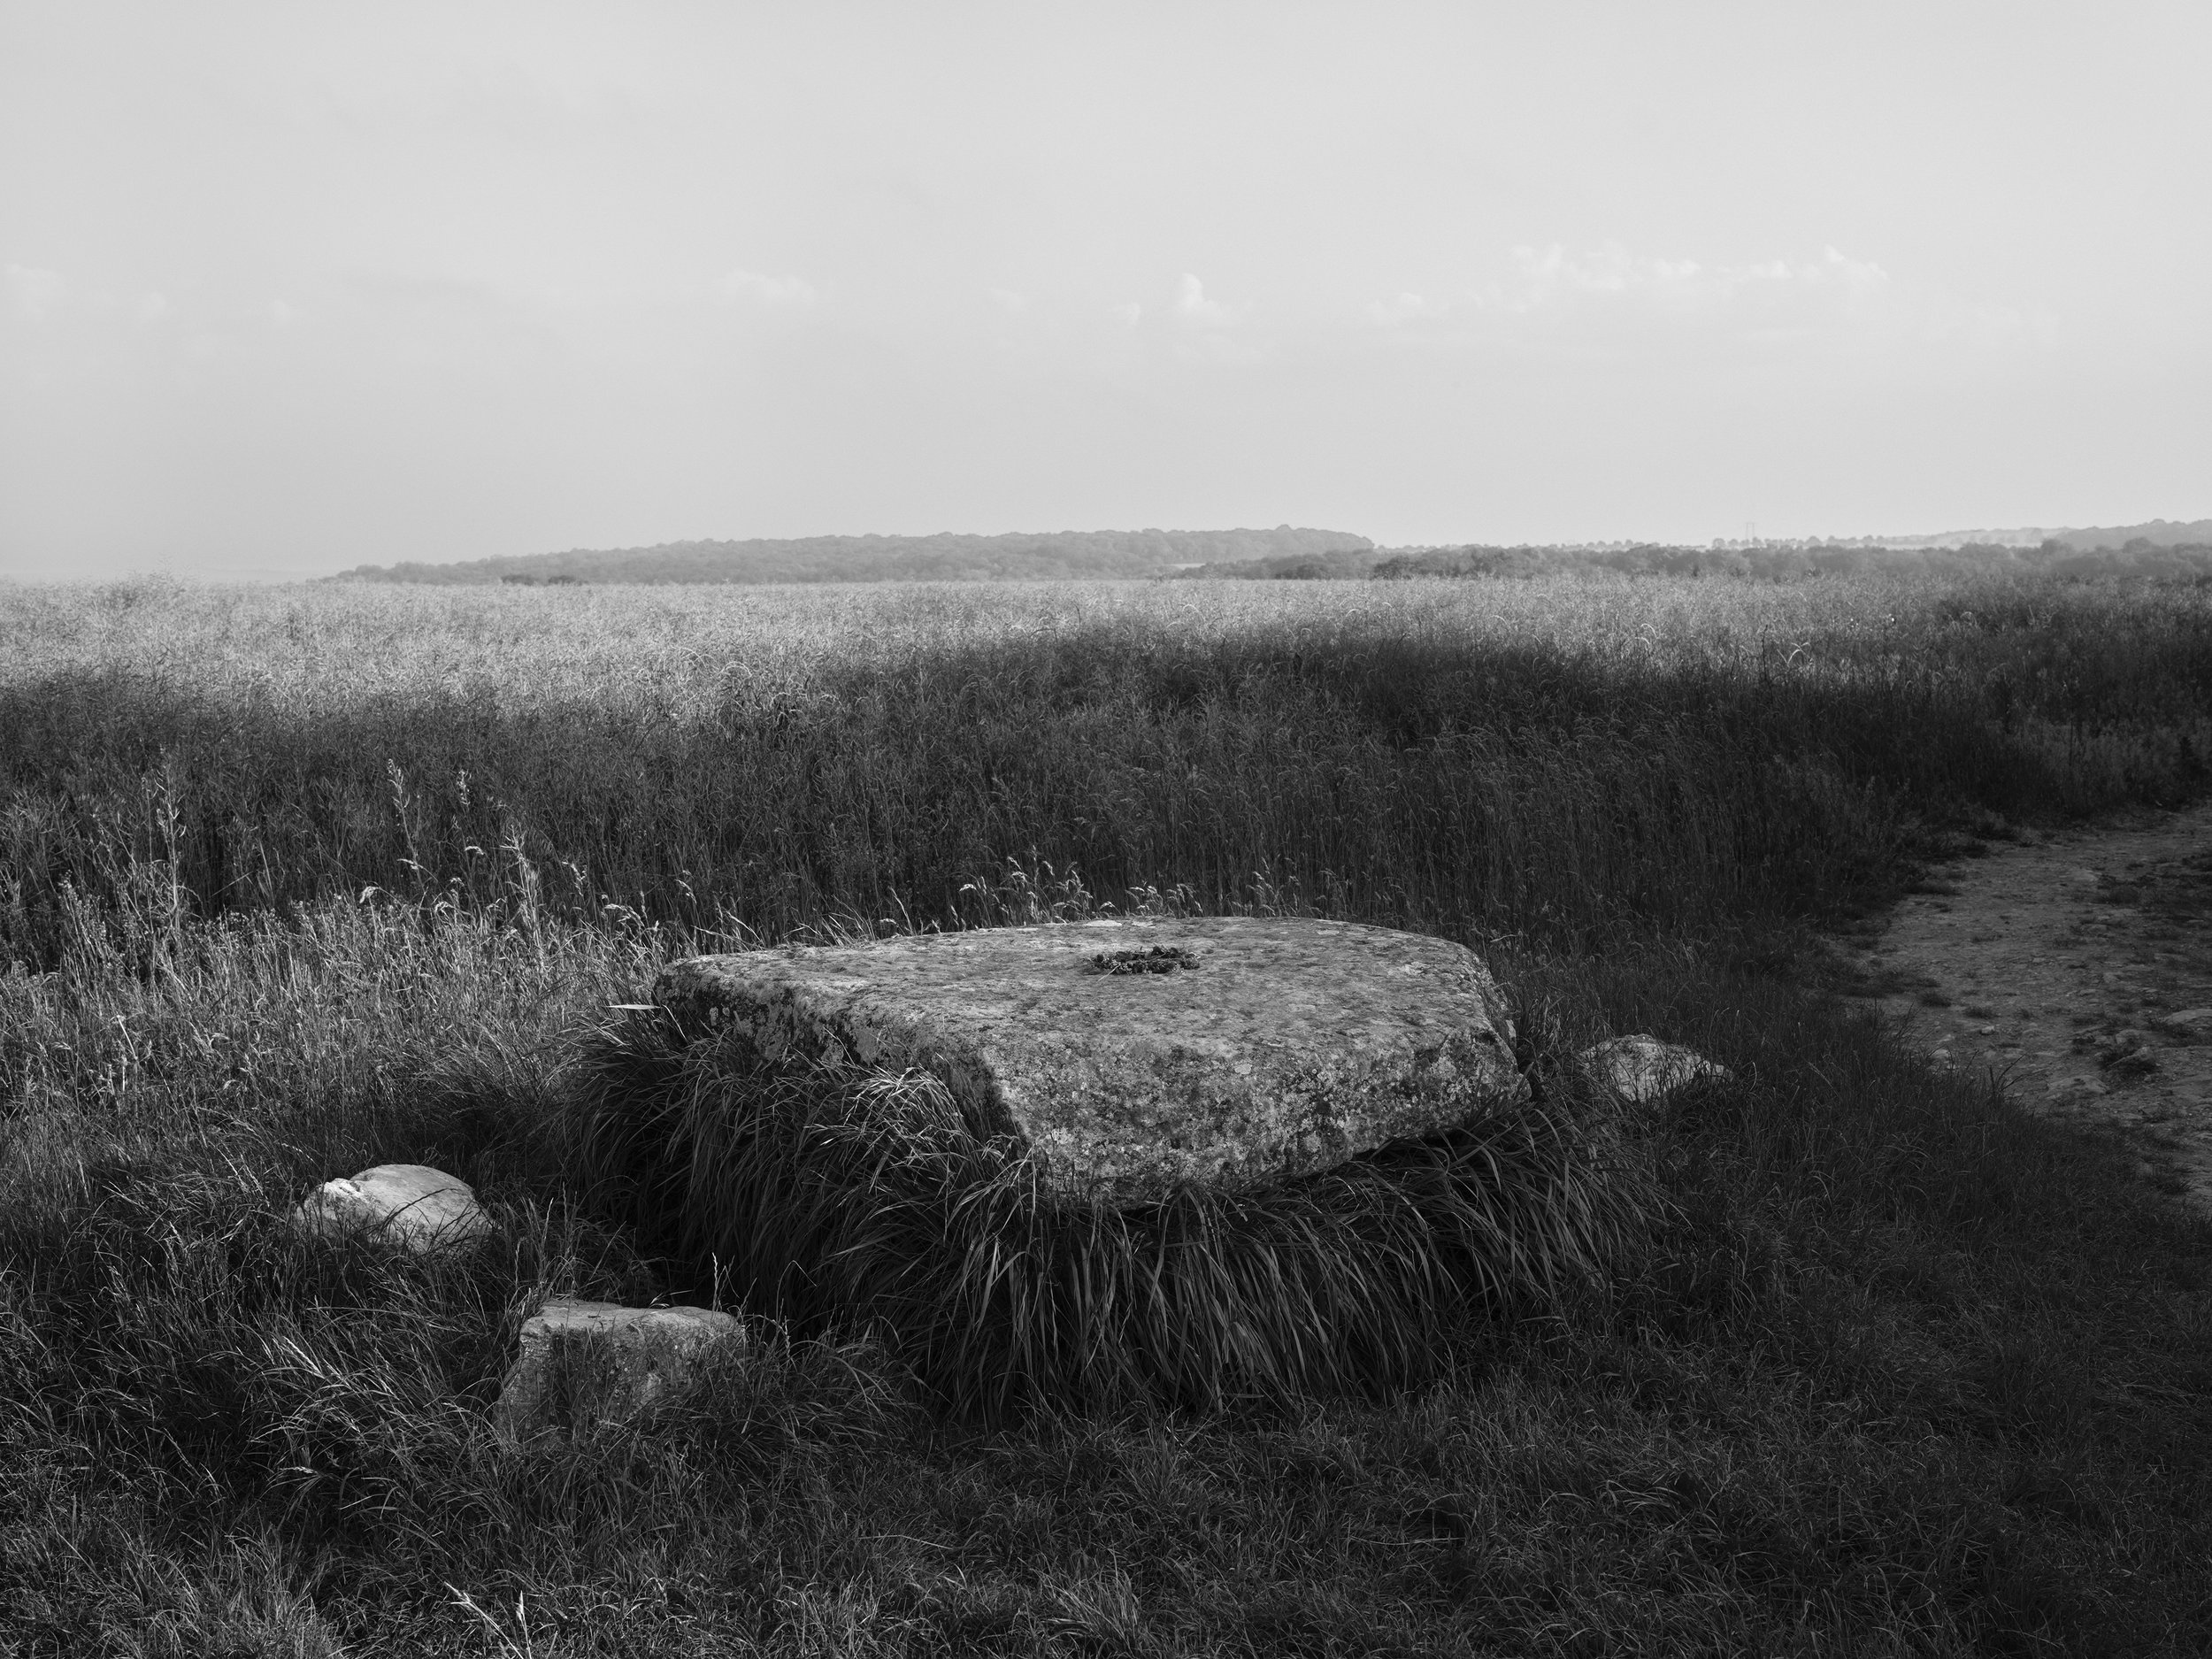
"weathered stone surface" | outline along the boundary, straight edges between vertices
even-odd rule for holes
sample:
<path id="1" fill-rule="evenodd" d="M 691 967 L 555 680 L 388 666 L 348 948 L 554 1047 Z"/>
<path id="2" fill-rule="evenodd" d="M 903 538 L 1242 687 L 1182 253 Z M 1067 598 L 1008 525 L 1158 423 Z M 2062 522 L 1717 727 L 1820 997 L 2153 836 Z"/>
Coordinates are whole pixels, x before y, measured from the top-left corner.
<path id="1" fill-rule="evenodd" d="M 2185 1010 L 2153 1017 L 2148 1023 L 2169 1036 L 2184 1041 L 2200 1039 L 2212 1035 L 2212 1007 Z"/>
<path id="2" fill-rule="evenodd" d="M 703 1361 L 725 1347 L 746 1342 L 743 1321 L 726 1313 L 691 1307 L 634 1308 L 598 1302 L 558 1298 L 550 1300 L 521 1327 L 518 1359 L 504 1379 L 493 1417 L 495 1431 L 510 1440 L 526 1440 L 546 1431 L 564 1432 L 636 1421 L 691 1389 Z"/>
<path id="3" fill-rule="evenodd" d="M 1461 1122 L 1486 1103 L 1525 1099 L 1528 1087 L 1512 1063 L 1512 1030 L 1495 982 L 1475 954 L 1450 941 L 1371 926 L 1302 918 L 1219 918 L 1102 922 L 915 936 L 849 947 L 792 947 L 677 962 L 661 974 L 654 996 L 685 1018 L 738 1031 L 771 1061 L 794 1054 L 833 1064 L 929 1071 L 944 1080 L 977 1132 L 1025 1141 L 1053 1188 L 1137 1199 L 1176 1181 L 1271 1177 L 1320 1170 L 1389 1141 Z"/>
<path id="4" fill-rule="evenodd" d="M 372 1233 L 418 1255 L 463 1248 L 490 1233 L 494 1225 L 465 1182 L 429 1166 L 389 1164 L 365 1170 L 352 1177 L 326 1182 L 293 1212 L 294 1225 L 311 1233 Z"/>
<path id="5" fill-rule="evenodd" d="M 1732 1076 L 1727 1069 L 1687 1048 L 1664 1042 L 1647 1034 L 1638 1033 L 1603 1041 L 1581 1052 L 1577 1059 L 1601 1086 L 1624 1102 L 1638 1104 L 1653 1102 L 1701 1078 L 1724 1079 Z"/>
<path id="6" fill-rule="evenodd" d="M 2160 1070 L 2157 1053 L 2147 1034 L 2139 1029 L 2130 1027 L 2118 1030 L 2099 1048 L 2100 1064 L 2121 1077 L 2140 1077 Z"/>

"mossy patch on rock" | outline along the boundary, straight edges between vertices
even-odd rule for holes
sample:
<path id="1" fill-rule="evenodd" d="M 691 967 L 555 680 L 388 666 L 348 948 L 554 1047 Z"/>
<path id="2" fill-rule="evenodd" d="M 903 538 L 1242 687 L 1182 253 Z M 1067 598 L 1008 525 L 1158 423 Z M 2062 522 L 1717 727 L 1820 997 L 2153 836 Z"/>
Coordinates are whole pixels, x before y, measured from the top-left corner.
<path id="1" fill-rule="evenodd" d="M 1200 964 L 1195 951 L 1181 946 L 1154 945 L 1148 948 L 1102 950 L 1094 954 L 1090 964 L 1095 972 L 1110 974 L 1152 972 L 1169 972 L 1196 968 Z"/>

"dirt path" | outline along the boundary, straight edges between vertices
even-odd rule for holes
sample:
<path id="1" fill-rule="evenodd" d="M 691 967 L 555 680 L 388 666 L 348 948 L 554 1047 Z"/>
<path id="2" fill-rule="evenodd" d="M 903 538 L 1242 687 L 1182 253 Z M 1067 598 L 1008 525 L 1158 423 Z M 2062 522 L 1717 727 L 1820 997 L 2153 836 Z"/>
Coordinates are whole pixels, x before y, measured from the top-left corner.
<path id="1" fill-rule="evenodd" d="M 1990 847 L 1986 856 L 1951 864 L 1900 903 L 1879 927 L 1843 944 L 1862 1002 L 1900 1022 L 1909 1040 L 1943 1064 L 1995 1070 L 2024 1108 L 2120 1133 L 2155 1186 L 2212 1215 L 2212 804 Z"/>

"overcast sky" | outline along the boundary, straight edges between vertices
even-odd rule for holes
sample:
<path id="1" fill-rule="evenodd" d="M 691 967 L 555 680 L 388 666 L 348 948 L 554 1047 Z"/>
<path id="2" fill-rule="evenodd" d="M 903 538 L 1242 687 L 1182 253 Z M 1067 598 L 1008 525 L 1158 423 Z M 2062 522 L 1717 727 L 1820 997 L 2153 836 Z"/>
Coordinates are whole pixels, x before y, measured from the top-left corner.
<path id="1" fill-rule="evenodd" d="M 293 572 L 703 537 L 1294 524 L 1354 530 L 1388 543 L 1927 531 L 2212 514 L 2212 4 L 348 4 L 0 0 L 0 572 Z"/>

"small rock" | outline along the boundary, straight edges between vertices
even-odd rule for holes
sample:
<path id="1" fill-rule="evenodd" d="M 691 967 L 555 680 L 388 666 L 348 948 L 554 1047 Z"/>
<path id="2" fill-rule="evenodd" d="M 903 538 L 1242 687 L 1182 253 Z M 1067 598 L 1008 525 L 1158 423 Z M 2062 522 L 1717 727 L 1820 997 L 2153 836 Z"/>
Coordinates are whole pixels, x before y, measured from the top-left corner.
<path id="1" fill-rule="evenodd" d="M 1694 1081 L 1707 1078 L 1725 1081 L 1732 1075 L 1728 1069 L 1687 1048 L 1664 1042 L 1647 1034 L 1639 1033 L 1599 1041 L 1577 1056 L 1581 1066 L 1602 1087 L 1630 1104 L 1655 1102 Z"/>
<path id="2" fill-rule="evenodd" d="M 555 1297 L 521 1326 L 519 1356 L 505 1378 L 493 1415 L 495 1431 L 511 1443 L 549 1431 L 562 1432 L 642 1419 L 692 1388 L 703 1359 L 726 1345 L 744 1343 L 748 1336 L 742 1321 L 729 1314 L 695 1307 L 634 1308 L 597 1302 Z"/>
<path id="3" fill-rule="evenodd" d="M 434 1167 L 411 1164 L 386 1164 L 367 1169 L 350 1178 L 330 1180 L 316 1190 L 293 1212 L 293 1225 L 302 1232 L 320 1235 L 369 1232 L 418 1255 L 465 1248 L 492 1233 L 494 1225 L 466 1183 Z"/>
<path id="4" fill-rule="evenodd" d="M 2104 1067 L 2135 1072 L 2155 1069 L 2157 1063 L 2152 1043 L 2145 1033 L 2139 1029 L 2130 1027 L 2120 1030 L 2101 1042 L 2098 1049 L 2099 1064 Z"/>
<path id="5" fill-rule="evenodd" d="M 2052 1094 L 2075 1094 L 2101 1095 L 2109 1092 L 2108 1086 L 2101 1080 L 2084 1075 L 2078 1075 L 2052 1081 L 2047 1087 L 2047 1092 Z"/>

